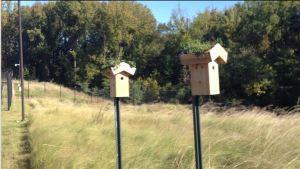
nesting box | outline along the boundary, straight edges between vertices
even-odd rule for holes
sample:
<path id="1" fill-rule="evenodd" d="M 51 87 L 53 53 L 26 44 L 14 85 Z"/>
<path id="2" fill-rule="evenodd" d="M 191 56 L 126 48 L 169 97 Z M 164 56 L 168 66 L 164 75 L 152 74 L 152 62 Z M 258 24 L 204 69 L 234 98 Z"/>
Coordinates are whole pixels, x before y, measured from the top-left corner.
<path id="1" fill-rule="evenodd" d="M 181 63 L 184 65 L 187 65 L 191 74 L 191 85 L 192 95 L 213 95 L 220 94 L 219 79 L 219 73 L 218 64 L 223 64 L 227 62 L 227 57 L 228 53 L 226 51 L 220 44 L 217 44 L 209 50 L 203 53 L 199 54 L 184 54 L 180 56 Z"/>
<path id="2" fill-rule="evenodd" d="M 106 76 L 109 77 L 110 81 L 110 93 L 111 97 L 129 97 L 129 76 L 135 75 L 134 74 L 137 68 L 134 68 L 130 67 L 130 65 L 124 62 L 121 62 L 120 64 L 116 66 L 111 68 L 106 72 Z"/>

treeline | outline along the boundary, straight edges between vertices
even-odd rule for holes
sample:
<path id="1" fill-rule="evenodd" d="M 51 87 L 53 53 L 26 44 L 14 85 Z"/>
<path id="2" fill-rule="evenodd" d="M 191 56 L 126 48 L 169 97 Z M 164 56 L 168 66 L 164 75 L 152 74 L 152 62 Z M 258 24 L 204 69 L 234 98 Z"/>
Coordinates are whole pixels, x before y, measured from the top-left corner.
<path id="1" fill-rule="evenodd" d="M 218 42 L 229 51 L 229 60 L 227 64 L 220 66 L 221 95 L 209 97 L 213 100 L 229 103 L 238 103 L 262 105 L 291 106 L 300 103 L 300 2 L 250 2 L 238 3 L 234 7 L 221 11 L 209 9 L 199 14 L 191 20 L 187 18 L 180 8 L 174 10 L 169 22 L 165 24 L 158 24 L 150 10 L 137 2 L 49 2 L 44 4 L 37 3 L 31 7 L 22 7 L 23 40 L 25 71 L 26 78 L 37 79 L 41 81 L 51 81 L 86 91 L 96 92 L 100 89 L 108 90 L 108 80 L 104 75 L 105 70 L 112 65 L 115 60 L 131 61 L 138 68 L 132 85 L 134 95 L 132 99 L 137 103 L 159 101 L 181 102 L 185 103 L 190 101 L 190 90 L 186 80 L 187 70 L 181 65 L 178 57 L 182 52 L 180 46 L 182 42 L 194 40 Z M 13 69 L 17 75 L 19 69 L 13 65 L 19 62 L 17 8 L 16 4 L 6 0 L 2 5 L 2 43 L 3 69 Z"/>

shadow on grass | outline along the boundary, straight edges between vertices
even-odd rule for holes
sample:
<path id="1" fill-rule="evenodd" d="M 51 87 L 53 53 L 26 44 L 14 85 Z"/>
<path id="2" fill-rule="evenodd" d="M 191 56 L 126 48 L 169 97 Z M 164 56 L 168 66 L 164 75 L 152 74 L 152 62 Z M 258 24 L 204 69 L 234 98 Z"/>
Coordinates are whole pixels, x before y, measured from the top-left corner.
<path id="1" fill-rule="evenodd" d="M 27 121 L 23 121 L 25 122 L 19 122 L 21 123 L 20 128 L 22 128 L 20 135 L 21 134 L 20 142 L 21 141 L 19 145 L 20 147 L 20 157 L 17 162 L 19 167 L 20 168 L 25 169 L 29 169 L 31 168 L 30 157 L 31 149 L 29 139 L 29 133 L 28 128 L 29 122 Z"/>

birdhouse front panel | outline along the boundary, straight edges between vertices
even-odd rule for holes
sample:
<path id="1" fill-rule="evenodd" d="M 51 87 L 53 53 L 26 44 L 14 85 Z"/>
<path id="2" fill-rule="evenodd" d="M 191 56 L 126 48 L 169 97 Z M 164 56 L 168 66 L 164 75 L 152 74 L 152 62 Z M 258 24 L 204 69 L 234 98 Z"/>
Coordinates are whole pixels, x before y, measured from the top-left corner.
<path id="1" fill-rule="evenodd" d="M 191 74 L 191 85 L 192 95 L 212 95 L 219 94 L 219 79 L 218 64 L 215 62 L 210 62 L 207 64 L 203 64 L 191 65 L 189 66 Z"/>
<path id="2" fill-rule="evenodd" d="M 189 66 L 191 74 L 191 85 L 192 95 L 208 95 L 209 93 L 209 84 L 208 69 L 208 65 L 206 64 L 199 64 L 195 65 L 191 65 Z"/>
<path id="3" fill-rule="evenodd" d="M 111 78 L 111 89 L 110 94 L 111 92 L 111 97 L 129 97 L 129 77 L 121 73 L 116 75 Z"/>

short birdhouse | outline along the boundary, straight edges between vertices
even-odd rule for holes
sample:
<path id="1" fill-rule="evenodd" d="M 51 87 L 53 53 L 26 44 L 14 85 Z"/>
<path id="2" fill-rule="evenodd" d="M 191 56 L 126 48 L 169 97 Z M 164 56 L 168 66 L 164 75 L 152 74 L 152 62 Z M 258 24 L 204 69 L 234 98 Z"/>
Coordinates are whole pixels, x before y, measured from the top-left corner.
<path id="1" fill-rule="evenodd" d="M 112 67 L 106 72 L 106 76 L 108 76 L 110 80 L 110 93 L 111 97 L 129 97 L 129 76 L 134 75 L 136 68 L 134 68 L 130 67 L 130 65 L 124 62 L 121 62 L 120 64 L 114 67 Z"/>
<path id="2" fill-rule="evenodd" d="M 181 63 L 184 65 L 187 65 L 191 74 L 191 85 L 192 95 L 213 95 L 220 94 L 219 81 L 219 73 L 218 64 L 223 64 L 227 62 L 227 57 L 228 53 L 226 51 L 221 45 L 217 43 L 216 45 L 209 50 L 200 54 L 184 54 L 180 56 Z"/>

